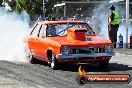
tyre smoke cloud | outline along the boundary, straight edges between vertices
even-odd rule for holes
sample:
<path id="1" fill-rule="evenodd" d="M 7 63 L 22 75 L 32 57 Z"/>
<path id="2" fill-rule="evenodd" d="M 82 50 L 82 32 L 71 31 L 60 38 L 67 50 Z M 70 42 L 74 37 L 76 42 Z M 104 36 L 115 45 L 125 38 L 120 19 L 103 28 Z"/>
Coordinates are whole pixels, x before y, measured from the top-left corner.
<path id="1" fill-rule="evenodd" d="M 23 39 L 25 35 L 29 28 L 29 15 L 25 12 L 27 11 L 24 11 L 19 14 L 18 14 L 14 12 L 10 12 L 6 11 L 4 7 L 0 7 L 0 60 L 15 61 L 20 61 L 24 62 L 26 61 L 25 56 L 24 50 Z"/>

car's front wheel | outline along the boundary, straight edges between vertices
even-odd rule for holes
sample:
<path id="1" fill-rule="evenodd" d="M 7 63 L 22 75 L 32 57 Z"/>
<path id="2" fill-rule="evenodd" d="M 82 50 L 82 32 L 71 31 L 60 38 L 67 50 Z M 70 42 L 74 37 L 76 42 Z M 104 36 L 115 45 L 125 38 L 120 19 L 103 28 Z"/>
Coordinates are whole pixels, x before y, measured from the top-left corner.
<path id="1" fill-rule="evenodd" d="M 58 63 L 54 54 L 52 53 L 50 57 L 50 65 L 53 70 L 57 69 L 58 67 Z"/>

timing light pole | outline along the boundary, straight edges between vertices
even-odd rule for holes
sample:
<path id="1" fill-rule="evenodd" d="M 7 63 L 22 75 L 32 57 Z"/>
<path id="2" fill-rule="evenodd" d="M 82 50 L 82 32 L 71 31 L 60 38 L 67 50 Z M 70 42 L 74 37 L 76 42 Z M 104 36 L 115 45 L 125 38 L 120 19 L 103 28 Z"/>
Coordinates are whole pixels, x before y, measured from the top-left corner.
<path id="1" fill-rule="evenodd" d="M 43 14 L 45 18 L 45 4 L 49 1 L 47 0 L 43 0 Z"/>
<path id="2" fill-rule="evenodd" d="M 45 18 L 45 0 L 43 0 L 43 14 Z"/>
<path id="3" fill-rule="evenodd" d="M 128 35 L 129 23 L 129 0 L 126 0 L 126 48 L 128 48 Z"/>

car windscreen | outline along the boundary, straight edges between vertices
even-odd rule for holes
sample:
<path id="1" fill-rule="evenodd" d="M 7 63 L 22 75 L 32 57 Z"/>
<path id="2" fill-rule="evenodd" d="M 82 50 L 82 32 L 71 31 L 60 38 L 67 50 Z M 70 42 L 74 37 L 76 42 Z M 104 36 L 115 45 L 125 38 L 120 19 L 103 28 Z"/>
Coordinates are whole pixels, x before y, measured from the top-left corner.
<path id="1" fill-rule="evenodd" d="M 48 36 L 65 36 L 67 33 L 67 29 L 70 28 L 86 28 L 87 30 L 86 35 L 94 35 L 94 33 L 91 28 L 90 28 L 88 24 L 80 23 L 69 23 L 65 24 L 50 24 L 48 25 L 48 29 L 47 33 L 48 31 Z"/>

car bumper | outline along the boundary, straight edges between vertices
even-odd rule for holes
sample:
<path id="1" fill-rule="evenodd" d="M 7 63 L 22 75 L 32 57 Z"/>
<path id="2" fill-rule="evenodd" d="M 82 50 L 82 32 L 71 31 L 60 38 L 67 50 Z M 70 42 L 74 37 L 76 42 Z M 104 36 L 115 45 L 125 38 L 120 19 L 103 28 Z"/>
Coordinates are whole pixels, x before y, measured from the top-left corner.
<path id="1" fill-rule="evenodd" d="M 106 60 L 110 60 L 111 58 L 114 54 L 113 52 L 112 54 L 106 53 L 92 53 L 88 54 L 60 54 L 56 55 L 56 59 L 57 57 L 58 62 L 62 63 L 63 62 L 76 62 L 74 63 L 81 62 L 85 62 L 83 63 L 90 62 L 96 62 Z"/>
<path id="2" fill-rule="evenodd" d="M 115 54 L 113 52 L 112 54 L 106 53 L 91 53 L 89 54 L 60 54 L 56 55 L 56 58 L 63 59 L 77 58 L 90 58 L 103 57 L 111 57 Z"/>

